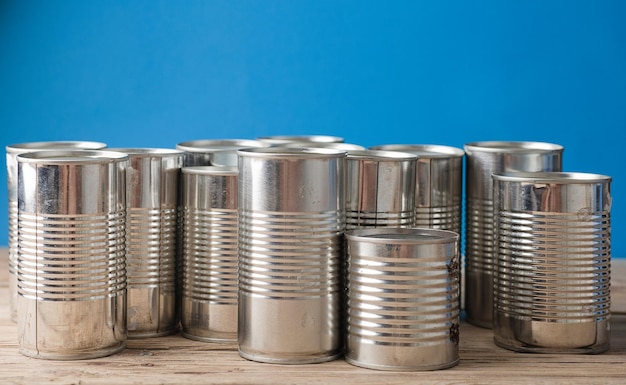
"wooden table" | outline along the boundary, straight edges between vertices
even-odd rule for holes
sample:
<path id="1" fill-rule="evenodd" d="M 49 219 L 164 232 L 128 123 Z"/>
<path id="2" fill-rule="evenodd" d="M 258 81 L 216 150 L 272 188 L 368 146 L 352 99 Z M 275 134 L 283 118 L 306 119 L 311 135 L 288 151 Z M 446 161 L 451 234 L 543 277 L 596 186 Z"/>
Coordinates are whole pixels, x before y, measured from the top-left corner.
<path id="1" fill-rule="evenodd" d="M 288 383 L 311 384 L 347 383 L 370 384 L 430 383 L 435 384 L 485 383 L 548 384 L 560 383 L 575 384 L 626 384 L 626 259 L 614 259 L 612 269 L 612 296 L 613 308 L 611 350 L 601 355 L 544 355 L 513 352 L 494 346 L 491 331 L 464 323 L 461 327 L 460 364 L 454 368 L 430 372 L 388 372 L 363 369 L 348 364 L 342 360 L 322 364 L 302 365 L 273 365 L 247 361 L 238 355 L 235 344 L 209 344 L 185 339 L 179 335 L 150 339 L 128 341 L 127 347 L 123 352 L 109 357 L 83 361 L 51 361 L 28 358 L 19 354 L 16 339 L 16 325 L 9 320 L 7 278 L 8 272 L 7 249 L 0 249 L 0 384 L 32 384 L 36 383 L 55 384 L 198 384 L 217 383 L 240 384 L 265 384 Z"/>

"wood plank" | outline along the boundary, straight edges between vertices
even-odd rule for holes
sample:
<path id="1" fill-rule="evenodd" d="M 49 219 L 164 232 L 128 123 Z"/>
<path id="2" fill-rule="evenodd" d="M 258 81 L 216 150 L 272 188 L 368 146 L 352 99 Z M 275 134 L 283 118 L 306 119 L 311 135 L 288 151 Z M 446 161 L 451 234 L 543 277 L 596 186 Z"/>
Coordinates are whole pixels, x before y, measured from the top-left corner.
<path id="1" fill-rule="evenodd" d="M 111 357 L 82 361 L 48 361 L 29 358 L 19 354 L 16 338 L 16 325 L 8 319 L 7 266 L 6 248 L 0 251 L 0 383 L 7 384 L 135 384 L 139 383 L 186 384 L 222 383 L 227 384 L 264 384 L 287 383 L 310 384 L 343 384 L 348 383 L 371 384 L 397 384 L 412 383 L 435 384 L 460 384 L 510 383 L 523 384 L 587 384 L 591 383 L 622 384 L 626 382 L 626 259 L 614 259 L 612 270 L 613 321 L 610 351 L 597 355 L 544 355 L 513 352 L 494 346 L 491 331 L 463 323 L 461 329 L 460 364 L 454 368 L 431 372 L 386 372 L 358 368 L 340 360 L 322 364 L 306 365 L 273 365 L 247 361 L 238 355 L 235 344 L 209 344 L 185 339 L 179 335 L 141 340 L 129 340 L 127 349 Z"/>

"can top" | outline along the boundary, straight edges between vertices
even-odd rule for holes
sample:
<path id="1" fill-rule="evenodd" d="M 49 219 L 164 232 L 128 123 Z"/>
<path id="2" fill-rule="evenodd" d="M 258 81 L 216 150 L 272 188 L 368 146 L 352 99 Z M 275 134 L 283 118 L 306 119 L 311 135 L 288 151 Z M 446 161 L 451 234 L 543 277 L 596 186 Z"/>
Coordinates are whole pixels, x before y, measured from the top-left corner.
<path id="1" fill-rule="evenodd" d="M 344 150 L 325 148 L 300 148 L 278 147 L 266 147 L 264 148 L 253 148 L 241 149 L 237 151 L 237 154 L 242 157 L 282 158 L 308 158 L 314 155 L 323 158 L 331 158 L 344 157 L 348 153 Z"/>
<path id="2" fill-rule="evenodd" d="M 181 170 L 183 174 L 204 175 L 229 176 L 237 176 L 239 172 L 237 167 L 229 166 L 192 166 L 188 167 L 183 167 Z"/>
<path id="3" fill-rule="evenodd" d="M 66 151 L 39 151 L 23 153 L 17 156 L 18 162 L 25 163 L 31 163 L 36 164 L 40 163 L 52 165 L 55 164 L 70 164 L 74 163 L 89 164 L 108 163 L 127 160 L 129 155 L 113 151 L 89 150 L 68 150 Z"/>
<path id="4" fill-rule="evenodd" d="M 413 153 L 405 152 L 393 151 L 373 150 L 360 150 L 348 151 L 348 160 L 370 160 L 382 162 L 387 161 L 409 161 L 418 159 L 418 155 Z"/>
<path id="5" fill-rule="evenodd" d="M 124 153 L 128 155 L 132 158 L 143 157 L 151 157 L 155 156 L 158 157 L 175 156 L 179 156 L 183 154 L 183 152 L 179 150 L 174 149 L 158 148 L 107 148 L 107 151 L 112 151 L 117 152 Z"/>
<path id="6" fill-rule="evenodd" d="M 339 143 L 344 142 L 344 138 L 335 136 L 321 135 L 277 135 L 273 136 L 265 136 L 257 138 L 259 140 L 268 143 L 272 145 L 277 145 L 294 142 L 324 142 L 328 143 L 330 142 Z"/>
<path id="7" fill-rule="evenodd" d="M 556 144 L 544 142 L 520 141 L 481 141 L 479 142 L 471 142 L 464 145 L 465 151 L 494 152 L 532 152 L 543 151 L 550 152 L 552 151 L 559 152 L 563 151 L 563 146 Z"/>
<path id="8" fill-rule="evenodd" d="M 493 174 L 492 177 L 495 180 L 502 181 L 549 184 L 549 183 L 570 184 L 578 184 L 582 183 L 586 184 L 591 183 L 602 183 L 609 182 L 613 179 L 609 176 L 599 174 L 576 172 L 502 172 Z"/>
<path id="9" fill-rule="evenodd" d="M 87 141 L 41 141 L 39 142 L 29 142 L 10 145 L 6 146 L 6 152 L 10 154 L 18 154 L 26 152 L 35 151 L 74 150 L 97 150 L 105 148 L 106 144 L 101 142 Z"/>
<path id="10" fill-rule="evenodd" d="M 348 151 L 361 150 L 365 150 L 365 147 L 355 144 L 339 142 L 290 142 L 288 143 L 280 144 L 279 147 L 296 148 L 328 148 Z"/>
<path id="11" fill-rule="evenodd" d="M 372 228 L 368 229 L 358 229 L 345 232 L 346 238 L 350 240 L 363 241 L 380 244 L 386 244 L 390 243 L 399 244 L 433 244 L 450 243 L 459 239 L 459 234 L 453 231 L 425 228 Z"/>
<path id="12" fill-rule="evenodd" d="M 195 140 L 182 142 L 177 144 L 176 149 L 187 152 L 210 152 L 219 151 L 236 150 L 244 148 L 255 148 L 267 147 L 268 145 L 260 141 L 247 139 L 203 139 L 199 140 Z"/>
<path id="13" fill-rule="evenodd" d="M 462 149 L 450 146 L 430 144 L 390 144 L 386 145 L 380 145 L 371 147 L 368 149 L 373 150 L 398 151 L 413 153 L 419 156 L 420 159 L 425 158 L 440 158 L 463 157 L 465 153 Z"/>

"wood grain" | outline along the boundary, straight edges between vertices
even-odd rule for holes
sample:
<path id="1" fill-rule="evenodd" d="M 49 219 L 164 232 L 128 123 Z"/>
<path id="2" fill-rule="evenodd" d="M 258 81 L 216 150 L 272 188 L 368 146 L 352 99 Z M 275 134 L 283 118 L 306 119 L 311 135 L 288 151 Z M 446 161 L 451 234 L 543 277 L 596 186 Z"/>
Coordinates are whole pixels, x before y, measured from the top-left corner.
<path id="1" fill-rule="evenodd" d="M 614 259 L 612 270 L 613 321 L 610 351 L 599 355 L 546 355 L 517 353 L 496 347 L 493 343 L 491 331 L 463 323 L 461 329 L 460 364 L 454 368 L 431 372 L 385 372 L 358 368 L 340 360 L 322 364 L 289 366 L 255 363 L 239 357 L 235 344 L 210 344 L 185 339 L 179 335 L 150 339 L 128 341 L 128 347 L 122 353 L 104 358 L 82 361 L 50 361 L 28 358 L 19 354 L 16 338 L 16 325 L 9 320 L 7 281 L 7 250 L 0 251 L 0 384 L 200 384 L 218 383 L 227 384 L 403 384 L 409 383 L 432 384 L 484 384 L 488 383 L 543 384 L 626 384 L 626 259 Z"/>

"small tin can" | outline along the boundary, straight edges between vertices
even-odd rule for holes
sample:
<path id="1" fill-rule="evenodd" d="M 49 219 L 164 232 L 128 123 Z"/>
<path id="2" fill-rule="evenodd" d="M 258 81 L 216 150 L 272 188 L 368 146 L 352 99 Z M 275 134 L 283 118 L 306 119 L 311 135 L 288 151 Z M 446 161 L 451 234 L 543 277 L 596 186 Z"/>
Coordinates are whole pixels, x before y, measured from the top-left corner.
<path id="1" fill-rule="evenodd" d="M 344 138 L 335 136 L 321 135 L 276 135 L 272 136 L 263 136 L 256 139 L 263 142 L 271 146 L 283 146 L 284 144 L 296 142 L 299 143 L 340 143 L 344 142 Z"/>
<path id="2" fill-rule="evenodd" d="M 239 150 L 239 304 L 238 342 L 240 354 L 247 359 L 269 363 L 292 364 L 314 363 L 333 360 L 342 353 L 342 344 L 340 336 L 340 265 L 343 258 L 344 204 L 343 182 L 345 151 L 329 149 L 305 149 L 272 147 L 267 149 Z"/>
<path id="3" fill-rule="evenodd" d="M 129 158 L 129 165 L 126 172 L 127 180 L 126 254 L 127 268 L 127 326 L 129 338 L 145 338 L 167 335 L 177 331 L 179 320 L 176 311 L 176 233 L 178 201 L 178 182 L 182 159 L 182 152 L 177 150 L 153 148 L 116 148 L 110 150 L 127 154 Z"/>
<path id="4" fill-rule="evenodd" d="M 19 349 L 22 354 L 37 358 L 64 360 L 95 358 L 112 354 L 123 349 L 127 335 L 126 322 L 126 276 L 125 253 L 126 183 L 125 173 L 129 158 L 123 153 L 104 151 L 46 151 L 21 154 L 17 158 L 18 164 L 17 319 Z"/>
<path id="5" fill-rule="evenodd" d="M 494 338 L 497 345 L 515 351 L 545 353 L 600 353 L 609 349 L 610 325 L 610 214 L 611 206 L 610 177 L 596 174 L 552 172 L 532 173 L 511 172 L 494 174 L 495 231 L 494 308 Z"/>
<path id="6" fill-rule="evenodd" d="M 237 342 L 237 270 L 238 256 L 237 252 L 238 224 L 237 202 L 238 198 L 238 172 L 237 167 L 198 166 L 182 168 L 183 243 L 182 308 L 181 320 L 183 337 L 206 342 Z"/>
<path id="7" fill-rule="evenodd" d="M 429 229 L 378 228 L 346 231 L 348 271 L 348 307 L 346 360 L 351 364 L 372 369 L 413 371 L 445 369 L 459 363 L 459 275 L 458 234 L 450 231 Z"/>
<path id="8" fill-rule="evenodd" d="M 346 230 L 367 227 L 413 227 L 415 218 L 415 175 L 418 156 L 413 154 L 393 151 L 361 150 L 348 151 L 347 162 L 346 203 Z"/>
<path id="9" fill-rule="evenodd" d="M 511 142 L 490 141 L 469 143 L 465 145 L 466 158 L 465 255 L 466 260 L 465 307 L 468 322 L 480 327 L 491 328 L 493 308 L 493 278 L 494 258 L 493 253 L 494 231 L 493 224 L 494 212 L 493 191 L 491 175 L 500 172 L 512 171 L 535 172 L 561 170 L 563 147 L 556 144 L 537 142 Z"/>
<path id="10" fill-rule="evenodd" d="M 30 142 L 10 145 L 6 147 L 6 155 L 8 190 L 8 210 L 9 222 L 8 226 L 9 230 L 8 238 L 9 260 L 9 272 L 8 287 L 9 297 L 10 319 L 16 323 L 17 305 L 17 280 L 16 276 L 17 260 L 17 157 L 19 154 L 36 151 L 82 150 L 99 150 L 106 147 L 106 143 L 86 141 L 49 141 L 47 142 Z"/>
<path id="11" fill-rule="evenodd" d="M 184 167 L 201 166 L 238 166 L 237 150 L 245 148 L 258 148 L 267 147 L 270 145 L 259 140 L 239 139 L 204 139 L 202 140 L 195 140 L 178 143 L 176 148 L 184 152 L 184 159 L 183 163 Z"/>

